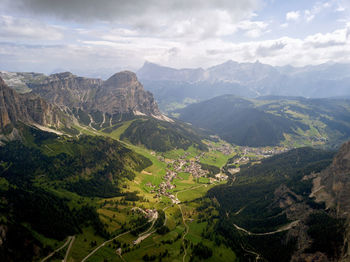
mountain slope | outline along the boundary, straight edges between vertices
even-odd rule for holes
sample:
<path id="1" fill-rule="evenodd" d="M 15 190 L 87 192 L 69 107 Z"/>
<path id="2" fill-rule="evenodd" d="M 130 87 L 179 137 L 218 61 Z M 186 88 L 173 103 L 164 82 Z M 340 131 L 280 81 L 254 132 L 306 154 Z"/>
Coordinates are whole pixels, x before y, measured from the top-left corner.
<path id="1" fill-rule="evenodd" d="M 316 202 L 311 193 L 313 185 L 311 180 L 316 177 L 317 173 L 324 169 L 331 163 L 334 153 L 310 148 L 299 148 L 261 161 L 261 164 L 242 166 L 240 172 L 230 179 L 228 184 L 213 188 L 208 193 L 208 197 L 216 199 L 219 203 L 218 207 L 221 219 L 217 226 L 217 230 L 226 238 L 228 244 L 233 247 L 244 261 L 255 261 L 258 256 L 266 261 L 320 261 L 315 259 L 323 259 L 321 261 L 338 261 L 343 251 L 345 220 L 335 215 L 330 209 L 326 209 L 324 204 Z M 344 187 L 343 192 L 348 192 Z"/>
<path id="2" fill-rule="evenodd" d="M 349 222 L 350 214 L 350 190 L 349 192 L 350 184 L 350 142 L 346 142 L 341 148 L 330 166 L 319 174 L 313 181 L 313 189 L 312 196 L 316 198 L 317 202 L 325 202 L 327 208 L 334 209 L 337 216 L 347 219 Z M 346 232 L 346 236 L 343 248 L 343 257 L 338 261 L 348 261 L 350 257 L 350 251 L 348 247 L 350 239 L 350 227 L 349 223 Z"/>
<path id="3" fill-rule="evenodd" d="M 36 261 L 46 256 L 51 250 L 48 246 L 56 240 L 60 241 L 68 236 L 82 233 L 83 228 L 90 228 L 96 237 L 110 237 L 96 210 L 98 206 L 91 201 L 97 197 L 106 198 L 118 196 L 122 196 L 121 185 L 126 180 L 132 180 L 136 173 L 152 164 L 150 160 L 126 148 L 119 142 L 98 137 L 82 136 L 78 139 L 62 137 L 33 128 L 27 127 L 27 140 L 10 142 L 0 148 L 0 197 L 0 257 L 1 261 Z"/>
<path id="4" fill-rule="evenodd" d="M 176 112 L 180 120 L 192 123 L 194 126 L 207 129 L 228 141 L 240 145 L 257 146 L 276 145 L 280 143 L 288 144 L 292 146 L 305 145 L 321 145 L 336 146 L 348 139 L 350 135 L 350 130 L 349 119 L 350 111 L 348 105 L 349 101 L 342 99 L 310 99 L 287 97 L 263 97 L 256 99 L 245 99 L 230 95 L 225 95 L 206 101 L 191 105 Z"/>
<path id="5" fill-rule="evenodd" d="M 141 119 L 132 122 L 130 126 L 123 132 L 120 138 L 123 140 L 128 141 L 135 145 L 144 145 L 146 148 L 160 152 L 168 151 L 174 149 L 182 149 L 187 150 L 191 146 L 195 147 L 201 150 L 207 150 L 207 146 L 200 140 L 205 137 L 194 130 L 194 129 L 187 125 L 179 122 L 171 123 L 166 122 L 153 119 Z"/>

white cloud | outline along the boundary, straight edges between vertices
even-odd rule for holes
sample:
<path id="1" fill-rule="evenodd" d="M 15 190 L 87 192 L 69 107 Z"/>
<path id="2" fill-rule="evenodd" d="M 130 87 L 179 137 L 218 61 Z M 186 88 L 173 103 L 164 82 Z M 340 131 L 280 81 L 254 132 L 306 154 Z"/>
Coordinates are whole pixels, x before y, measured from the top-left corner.
<path id="1" fill-rule="evenodd" d="M 245 32 L 244 35 L 251 38 L 257 38 L 267 32 L 267 28 L 269 24 L 267 22 L 259 21 L 254 21 L 246 20 L 241 22 L 240 22 L 237 27 L 239 29 L 244 31 Z"/>
<path id="2" fill-rule="evenodd" d="M 0 39 L 5 40 L 12 39 L 16 38 L 18 40 L 43 40 L 54 41 L 59 40 L 63 38 L 63 33 L 61 28 L 44 24 L 30 19 L 17 18 L 10 16 L 0 16 Z"/>
<path id="3" fill-rule="evenodd" d="M 90 72 L 95 69 L 103 68 L 103 72 L 108 75 L 123 69 L 136 70 L 146 60 L 174 67 L 207 67 L 231 59 L 241 62 L 252 62 L 259 60 L 264 63 L 275 65 L 281 65 L 292 64 L 298 66 L 323 63 L 328 61 L 341 62 L 350 62 L 350 39 L 346 36 L 349 28 L 343 28 L 327 34 L 319 34 L 311 35 L 303 39 L 284 37 L 273 40 L 244 42 L 245 43 L 233 43 L 217 38 L 210 38 L 195 42 L 182 42 L 158 38 L 134 36 L 121 36 L 108 40 L 88 40 L 74 45 L 52 46 L 34 46 L 22 45 L 0 44 L 0 69 L 20 71 L 42 71 L 44 67 L 47 73 L 59 67 L 69 70 L 79 68 L 81 72 Z"/>
<path id="4" fill-rule="evenodd" d="M 182 0 L 160 1 L 150 6 L 146 6 L 146 1 L 114 1 L 121 6 L 116 10 L 116 4 L 110 0 L 100 0 L 101 7 L 97 7 L 95 15 L 86 5 L 75 6 L 83 0 L 64 1 L 66 0 L 55 1 L 27 0 L 35 6 L 30 8 L 23 0 L 9 2 L 23 3 L 34 13 L 47 13 L 68 21 L 72 20 L 75 13 L 79 23 L 72 26 L 71 22 L 62 22 L 66 27 L 55 26 L 33 19 L 16 18 L 8 16 L 0 16 L 0 69 L 20 71 L 44 71 L 49 72 L 58 67 L 70 70 L 77 68 L 82 72 L 102 68 L 105 72 L 113 73 L 121 68 L 135 70 L 146 60 L 174 67 L 207 67 L 231 59 L 243 62 L 253 62 L 257 60 L 274 65 L 292 64 L 297 65 L 318 64 L 331 60 L 335 62 L 350 61 L 350 25 L 328 33 L 313 34 L 304 38 L 275 36 L 275 39 L 260 41 L 256 38 L 265 36 L 274 25 L 274 21 L 263 21 L 254 11 L 258 6 L 258 0 L 239 1 L 223 0 L 214 1 L 200 0 L 188 1 Z M 287 21 L 276 30 L 287 34 L 289 29 L 282 29 L 293 25 L 297 21 L 312 21 L 317 15 L 320 9 L 312 8 L 308 10 L 290 12 L 286 14 Z M 323 4 L 319 6 L 324 10 L 330 7 Z M 242 42 L 245 37 L 253 38 L 247 42 Z M 109 20 L 104 23 L 99 20 Z M 101 17 L 105 11 L 105 18 Z M 140 4 L 136 9 L 136 3 Z"/>
<path id="5" fill-rule="evenodd" d="M 200 0 L 168 0 L 164 1 L 154 0 L 98 0 L 21 0 L 11 1 L 5 0 L 5 7 L 10 10 L 21 13 L 30 13 L 38 17 L 44 17 L 53 16 L 66 21 L 75 21 L 81 23 L 91 23 L 105 21 L 112 23 L 123 24 L 148 34 L 157 35 L 162 35 L 167 34 L 173 36 L 182 37 L 192 35 L 202 38 L 213 37 L 231 34 L 235 32 L 237 24 L 242 20 L 251 18 L 256 10 L 262 5 L 263 0 L 218 0 L 214 1 Z"/>
<path id="6" fill-rule="evenodd" d="M 334 1 L 330 1 L 332 2 L 326 2 L 324 3 L 318 2 L 314 5 L 312 9 L 308 10 L 305 10 L 304 13 L 305 20 L 308 22 L 311 22 L 316 16 L 317 15 L 326 9 L 332 7 L 334 3 Z"/>
<path id="7" fill-rule="evenodd" d="M 343 29 L 335 30 L 335 31 L 331 33 L 321 34 L 320 33 L 310 36 L 308 36 L 305 40 L 305 45 L 308 45 L 315 48 L 328 48 L 340 46 L 344 46 L 349 43 L 349 33 L 350 25 L 347 25 L 347 27 Z"/>
<path id="8" fill-rule="evenodd" d="M 286 20 L 289 21 L 297 21 L 300 17 L 300 11 L 290 11 L 292 12 L 288 12 L 286 15 Z"/>

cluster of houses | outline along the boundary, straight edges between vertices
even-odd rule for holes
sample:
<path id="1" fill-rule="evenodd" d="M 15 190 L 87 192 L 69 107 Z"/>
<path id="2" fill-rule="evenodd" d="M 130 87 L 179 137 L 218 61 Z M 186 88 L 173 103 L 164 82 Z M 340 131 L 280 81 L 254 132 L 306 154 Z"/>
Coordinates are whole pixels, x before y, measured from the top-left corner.
<path id="1" fill-rule="evenodd" d="M 225 155 L 230 155 L 234 153 L 234 148 L 228 143 L 222 143 L 218 145 L 213 143 L 208 143 L 210 144 L 207 144 L 210 151 L 218 151 L 224 154 Z"/>
<path id="2" fill-rule="evenodd" d="M 269 157 L 278 154 L 283 153 L 289 150 L 290 150 L 290 148 L 278 146 L 274 147 L 256 148 L 249 147 L 245 147 L 241 148 L 245 152 L 248 154 L 254 154 L 263 158 Z"/>
<path id="3" fill-rule="evenodd" d="M 190 160 L 192 161 L 189 161 L 188 165 L 185 166 L 184 171 L 184 172 L 191 173 L 194 178 L 205 177 L 205 176 L 210 173 L 206 170 L 204 170 L 202 169 L 200 164 L 197 163 L 199 162 L 194 161 Z"/>
<path id="4" fill-rule="evenodd" d="M 145 210 L 138 207 L 135 207 L 130 210 L 133 212 L 135 212 L 143 214 L 144 216 L 150 220 L 152 220 L 156 215 L 157 217 L 157 213 L 158 213 L 156 209 L 145 209 Z"/>

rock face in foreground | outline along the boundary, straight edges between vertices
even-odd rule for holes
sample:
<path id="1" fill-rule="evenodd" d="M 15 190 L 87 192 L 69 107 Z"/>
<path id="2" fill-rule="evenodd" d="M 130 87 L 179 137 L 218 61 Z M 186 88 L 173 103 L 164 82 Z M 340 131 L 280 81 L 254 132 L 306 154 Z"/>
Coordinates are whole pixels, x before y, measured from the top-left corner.
<path id="1" fill-rule="evenodd" d="M 350 250 L 348 247 L 350 243 L 350 223 L 349 225 L 350 217 L 350 141 L 343 145 L 334 159 L 332 165 L 319 174 L 321 175 L 314 180 L 313 192 L 312 195 L 316 197 L 317 201 L 326 203 L 326 207 L 335 209 L 337 217 L 341 217 L 347 219 L 347 229 L 344 246 L 343 257 L 340 261 L 350 261 Z"/>
<path id="2" fill-rule="evenodd" d="M 37 96 L 33 95 L 20 95 L 15 91 L 8 87 L 0 77 L 0 130 L 3 131 L 7 128 L 10 130 L 17 124 L 15 123 L 21 122 L 26 124 L 58 127 L 62 124 L 61 119 L 61 114 L 60 110 L 56 107 L 48 103 L 41 98 Z"/>

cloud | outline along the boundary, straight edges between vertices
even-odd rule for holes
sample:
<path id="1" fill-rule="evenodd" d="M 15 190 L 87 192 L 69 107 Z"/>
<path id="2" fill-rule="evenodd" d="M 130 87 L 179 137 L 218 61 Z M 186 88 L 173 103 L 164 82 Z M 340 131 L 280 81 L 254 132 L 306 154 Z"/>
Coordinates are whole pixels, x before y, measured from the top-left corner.
<path id="1" fill-rule="evenodd" d="M 254 21 L 247 20 L 240 22 L 237 26 L 237 28 L 244 31 L 245 32 L 244 35 L 251 38 L 257 38 L 261 36 L 263 34 L 267 32 L 267 30 L 266 30 L 269 24 L 267 22 L 259 21 Z"/>
<path id="2" fill-rule="evenodd" d="M 63 34 L 61 29 L 57 27 L 44 24 L 33 20 L 20 18 L 16 18 L 11 16 L 0 16 L 0 39 L 3 40 L 16 38 L 16 40 L 43 40 L 54 41 L 59 40 L 63 38 Z"/>
<path id="3" fill-rule="evenodd" d="M 324 34 L 320 34 L 320 33 L 310 36 L 305 39 L 305 44 L 306 46 L 310 46 L 314 48 L 327 48 L 339 46 L 343 46 L 349 44 L 349 37 L 350 25 L 346 25 L 348 26 L 346 28 L 337 30 L 331 33 Z"/>
<path id="4" fill-rule="evenodd" d="M 122 69 L 137 70 L 145 60 L 177 68 L 188 67 L 208 67 L 230 59 L 242 62 L 252 62 L 259 60 L 264 63 L 280 66 L 290 64 L 297 66 L 302 66 L 310 64 L 320 64 L 328 61 L 341 62 L 350 62 L 350 40 L 348 36 L 348 26 L 326 34 L 314 34 L 301 39 L 297 38 L 284 37 L 271 40 L 265 40 L 236 43 L 230 42 L 220 38 L 209 38 L 202 41 L 189 42 L 177 41 L 146 36 L 134 36 L 132 32 L 125 31 L 125 35 L 115 36 L 111 40 L 92 39 L 82 41 L 76 44 L 58 45 L 31 45 L 4 43 L 0 44 L 0 69 L 4 70 L 25 71 L 41 71 L 50 72 L 57 68 L 62 68 L 76 72 L 75 68 L 79 68 L 80 72 L 89 72 L 100 69 L 106 76 Z M 103 34 L 103 32 L 91 31 L 83 34 Z"/>
<path id="5" fill-rule="evenodd" d="M 290 11 L 292 12 L 288 12 L 286 15 L 286 20 L 289 21 L 297 21 L 300 17 L 300 11 Z"/>
<path id="6" fill-rule="evenodd" d="M 276 56 L 278 51 L 282 50 L 287 44 L 282 41 L 277 41 L 273 43 L 268 43 L 260 45 L 256 50 L 256 55 L 260 56 L 258 57 L 263 57 Z"/>
<path id="7" fill-rule="evenodd" d="M 252 17 L 254 13 L 261 5 L 264 0 L 218 0 L 214 1 L 200 0 L 168 0 L 164 1 L 154 0 L 62 0 L 18 0 L 14 1 L 4 0 L 7 9 L 21 13 L 30 13 L 36 16 L 51 17 L 55 17 L 67 21 L 74 21 L 79 23 L 108 22 L 131 26 L 149 34 L 161 34 L 171 28 L 175 35 L 179 36 L 189 35 L 195 33 L 204 38 L 213 35 L 225 35 L 236 32 L 233 25 L 244 19 Z"/>
<path id="8" fill-rule="evenodd" d="M 350 25 L 327 33 L 311 34 L 307 37 L 298 38 L 296 33 L 293 37 L 282 37 L 295 22 L 306 21 L 312 14 L 317 15 L 315 9 L 289 12 L 286 16 L 287 21 L 279 27 L 273 39 L 263 40 L 275 25 L 273 20 L 266 21 L 254 13 L 262 0 L 217 0 L 213 1 L 201 0 L 186 1 L 182 0 L 157 1 L 153 0 L 144 1 L 138 0 L 123 1 L 62 0 L 0 0 L 2 14 L 6 8 L 12 16 L 0 16 L 0 69 L 19 71 L 42 71 L 49 72 L 57 68 L 73 69 L 80 68 L 80 72 L 101 68 L 110 74 L 122 69 L 136 70 L 146 60 L 174 67 L 207 67 L 231 59 L 243 62 L 253 62 L 257 60 L 268 64 L 279 65 L 291 64 L 296 65 L 318 64 L 328 61 L 350 61 Z M 332 3 L 334 10 L 337 5 Z"/>
<path id="9" fill-rule="evenodd" d="M 304 13 L 305 20 L 308 22 L 311 22 L 315 17 L 325 9 L 329 8 L 335 3 L 331 2 L 324 2 L 326 3 L 317 2 L 313 7 L 311 10 L 305 10 Z"/>

